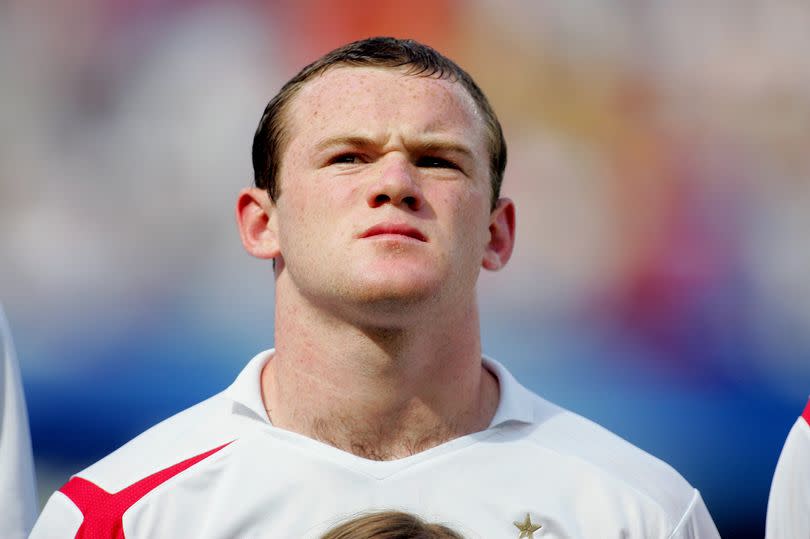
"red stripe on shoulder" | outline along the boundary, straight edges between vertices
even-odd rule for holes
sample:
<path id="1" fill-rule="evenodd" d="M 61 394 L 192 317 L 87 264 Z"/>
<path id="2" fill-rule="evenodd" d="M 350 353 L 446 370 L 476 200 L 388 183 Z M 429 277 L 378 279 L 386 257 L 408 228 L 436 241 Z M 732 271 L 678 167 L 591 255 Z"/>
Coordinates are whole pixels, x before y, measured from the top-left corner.
<path id="1" fill-rule="evenodd" d="M 802 415 L 802 416 L 806 422 L 810 425 L 810 399 L 809 399 L 807 404 Z"/>
<path id="2" fill-rule="evenodd" d="M 152 474 L 115 493 L 110 493 L 84 478 L 72 477 L 59 491 L 71 499 L 83 514 L 83 522 L 76 535 L 75 539 L 96 539 L 100 538 L 125 539 L 122 522 L 123 514 L 133 505 L 156 487 L 178 474 L 215 453 L 231 443 L 230 442 L 190 458 Z"/>

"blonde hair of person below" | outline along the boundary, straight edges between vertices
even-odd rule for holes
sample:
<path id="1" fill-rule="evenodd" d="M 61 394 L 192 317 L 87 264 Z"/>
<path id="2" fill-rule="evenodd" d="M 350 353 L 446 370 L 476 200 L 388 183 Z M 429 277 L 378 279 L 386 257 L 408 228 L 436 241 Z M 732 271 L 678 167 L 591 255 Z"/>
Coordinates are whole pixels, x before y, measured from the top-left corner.
<path id="1" fill-rule="evenodd" d="M 465 539 L 460 534 L 441 524 L 429 523 L 412 514 L 396 511 L 386 511 L 365 514 L 340 524 L 323 535 L 320 539 Z"/>

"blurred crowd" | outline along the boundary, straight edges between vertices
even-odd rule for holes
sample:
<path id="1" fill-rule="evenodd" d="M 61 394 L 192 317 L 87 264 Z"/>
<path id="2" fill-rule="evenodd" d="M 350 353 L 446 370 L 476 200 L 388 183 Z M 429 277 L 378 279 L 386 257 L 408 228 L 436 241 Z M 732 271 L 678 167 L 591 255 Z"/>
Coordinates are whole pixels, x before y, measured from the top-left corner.
<path id="1" fill-rule="evenodd" d="M 802 405 L 810 387 L 810 252 L 804 236 L 810 228 L 810 62 L 810 4 L 802 0 L 677 2 L 644 1 L 418 0 L 412 2 L 223 0 L 8 0 L 0 10 L 0 180 L 0 294 L 16 333 L 24 377 L 31 388 L 43 380 L 51 384 L 129 356 L 107 352 L 133 340 L 133 331 L 152 318 L 272 342 L 272 272 L 241 253 L 232 217 L 236 192 L 252 181 L 249 148 L 263 105 L 298 68 L 336 45 L 367 35 L 414 37 L 441 50 L 464 66 L 483 87 L 504 125 L 510 152 L 504 191 L 518 206 L 518 243 L 513 261 L 502 274 L 482 277 L 481 301 L 495 332 L 530 331 L 541 325 L 562 340 L 591 339 L 606 370 L 656 372 L 672 384 L 686 388 L 760 388 L 764 397 Z M 32 424 L 47 396 L 31 391 Z M 543 373 L 542 364 L 524 367 Z"/>

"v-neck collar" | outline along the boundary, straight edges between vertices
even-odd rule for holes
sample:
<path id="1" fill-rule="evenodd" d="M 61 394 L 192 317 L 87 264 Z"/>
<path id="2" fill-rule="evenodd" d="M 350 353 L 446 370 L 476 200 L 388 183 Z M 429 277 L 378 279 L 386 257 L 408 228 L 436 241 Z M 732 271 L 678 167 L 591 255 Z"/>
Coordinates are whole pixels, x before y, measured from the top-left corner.
<path id="1" fill-rule="evenodd" d="M 534 395 L 516 381 L 509 371 L 500 363 L 486 356 L 482 357 L 483 364 L 498 380 L 500 393 L 498 406 L 488 428 L 482 431 L 462 436 L 409 456 L 398 459 L 383 461 L 370 460 L 342 450 L 298 433 L 274 427 L 264 407 L 260 379 L 262 370 L 275 353 L 273 348 L 255 355 L 224 393 L 226 397 L 235 402 L 234 412 L 260 422 L 272 429 L 274 436 L 307 452 L 314 452 L 335 462 L 379 479 L 391 476 L 399 471 L 443 454 L 459 450 L 473 443 L 484 440 L 497 432 L 496 427 L 509 422 L 531 423 L 535 421 Z"/>

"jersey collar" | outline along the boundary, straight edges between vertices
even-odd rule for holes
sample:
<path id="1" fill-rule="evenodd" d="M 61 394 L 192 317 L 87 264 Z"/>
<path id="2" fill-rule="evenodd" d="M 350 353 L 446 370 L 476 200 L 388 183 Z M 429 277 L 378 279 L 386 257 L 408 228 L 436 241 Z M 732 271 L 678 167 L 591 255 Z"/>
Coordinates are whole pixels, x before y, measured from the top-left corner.
<path id="1" fill-rule="evenodd" d="M 225 391 L 226 396 L 242 407 L 241 413 L 247 411 L 267 424 L 271 423 L 264 406 L 261 387 L 261 372 L 274 353 L 274 348 L 259 353 L 253 357 L 240 373 L 235 380 Z"/>
<path id="2" fill-rule="evenodd" d="M 490 425 L 491 428 L 510 421 L 515 421 L 527 423 L 535 422 L 535 406 L 536 396 L 520 384 L 502 364 L 491 358 L 483 356 L 483 365 L 498 379 L 500 391 L 500 401 Z"/>
<path id="3" fill-rule="evenodd" d="M 503 365 L 491 358 L 484 356 L 483 361 L 485 367 L 498 379 L 500 390 L 500 400 L 494 416 L 490 424 L 490 428 L 511 421 L 530 423 L 535 420 L 534 408 L 533 404 L 536 397 L 519 383 Z M 254 356 L 237 377 L 233 383 L 225 390 L 225 394 L 236 403 L 265 423 L 271 423 L 264 407 L 260 380 L 262 370 L 274 353 L 274 349 L 269 349 Z"/>

